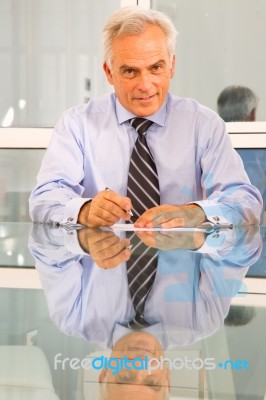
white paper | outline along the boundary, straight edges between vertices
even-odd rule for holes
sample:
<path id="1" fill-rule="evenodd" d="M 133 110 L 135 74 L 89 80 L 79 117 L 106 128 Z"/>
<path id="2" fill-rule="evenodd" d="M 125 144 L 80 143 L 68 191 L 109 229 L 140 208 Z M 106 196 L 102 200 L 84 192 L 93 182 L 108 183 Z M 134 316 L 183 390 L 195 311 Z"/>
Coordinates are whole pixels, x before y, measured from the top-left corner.
<path id="1" fill-rule="evenodd" d="M 114 230 L 125 231 L 180 231 L 178 232 L 187 231 L 196 231 L 205 232 L 206 230 L 206 228 L 181 228 L 183 227 L 175 228 L 161 228 L 157 227 L 153 228 L 138 228 L 133 225 L 135 224 L 119 224 L 117 223 L 110 227 L 110 228 Z"/>

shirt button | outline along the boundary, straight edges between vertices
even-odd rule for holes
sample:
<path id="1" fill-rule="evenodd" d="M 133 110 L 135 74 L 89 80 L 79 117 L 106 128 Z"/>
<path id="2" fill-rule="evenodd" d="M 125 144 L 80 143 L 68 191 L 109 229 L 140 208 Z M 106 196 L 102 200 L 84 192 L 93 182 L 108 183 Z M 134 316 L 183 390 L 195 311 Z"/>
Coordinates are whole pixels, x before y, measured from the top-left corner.
<path id="1" fill-rule="evenodd" d="M 66 220 L 69 222 L 73 222 L 74 220 L 74 218 L 72 217 L 70 217 Z"/>

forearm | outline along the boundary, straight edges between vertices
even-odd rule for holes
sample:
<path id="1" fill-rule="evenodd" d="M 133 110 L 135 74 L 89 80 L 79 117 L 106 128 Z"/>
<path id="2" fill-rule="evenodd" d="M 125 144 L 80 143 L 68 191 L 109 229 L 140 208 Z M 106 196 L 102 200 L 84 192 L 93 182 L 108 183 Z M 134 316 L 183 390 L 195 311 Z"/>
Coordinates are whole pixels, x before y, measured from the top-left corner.
<path id="1" fill-rule="evenodd" d="M 84 203 L 88 202 L 91 199 L 83 198 L 75 193 L 75 192 L 68 189 L 51 187 L 48 188 L 44 186 L 33 191 L 29 200 L 29 211 L 31 219 L 35 222 L 48 223 L 77 223 L 80 210 Z"/>

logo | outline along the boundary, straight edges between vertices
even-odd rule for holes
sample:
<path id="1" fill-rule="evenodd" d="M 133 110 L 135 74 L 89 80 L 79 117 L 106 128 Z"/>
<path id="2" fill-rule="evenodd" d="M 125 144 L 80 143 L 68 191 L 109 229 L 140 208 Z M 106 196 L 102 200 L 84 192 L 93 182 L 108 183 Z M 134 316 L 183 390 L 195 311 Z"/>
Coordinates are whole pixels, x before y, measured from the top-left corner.
<path id="1" fill-rule="evenodd" d="M 88 356 L 82 359 L 76 358 L 63 358 L 61 353 L 57 353 L 54 358 L 54 370 L 69 368 L 73 370 L 77 370 L 81 368 L 85 370 L 91 369 L 98 370 L 107 369 L 111 370 L 114 376 L 122 370 L 147 370 L 148 374 L 151 374 L 153 370 L 163 369 L 165 365 L 170 370 L 200 370 L 203 368 L 206 370 L 215 370 L 217 367 L 223 370 L 250 370 L 249 365 L 250 363 L 246 360 L 236 360 L 234 361 L 230 359 L 223 361 L 216 362 L 215 358 L 197 358 L 191 359 L 186 356 L 182 358 L 176 358 L 172 359 L 162 356 L 159 358 L 149 358 L 148 356 L 131 359 L 126 356 L 119 358 L 112 357 L 108 358 L 103 356 L 92 358 Z"/>

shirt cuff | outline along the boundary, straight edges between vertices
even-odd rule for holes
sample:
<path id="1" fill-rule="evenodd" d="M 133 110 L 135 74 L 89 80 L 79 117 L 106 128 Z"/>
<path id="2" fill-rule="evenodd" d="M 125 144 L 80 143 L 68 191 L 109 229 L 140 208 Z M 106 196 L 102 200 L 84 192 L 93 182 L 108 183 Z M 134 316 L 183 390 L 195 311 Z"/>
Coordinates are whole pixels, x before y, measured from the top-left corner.
<path id="1" fill-rule="evenodd" d="M 82 249 L 79 242 L 76 228 L 72 230 L 63 230 L 64 234 L 64 241 L 65 249 L 71 253 L 77 255 L 79 255 L 84 256 L 84 255 L 88 256 L 89 254 Z"/>
<path id="2" fill-rule="evenodd" d="M 93 199 L 87 198 L 82 198 L 78 197 L 72 199 L 66 204 L 64 212 L 64 216 L 63 219 L 62 224 L 68 224 L 70 225 L 77 224 L 78 217 L 81 207 L 87 202 L 91 201 Z"/>
<path id="3" fill-rule="evenodd" d="M 224 217 L 223 214 L 221 207 L 217 204 L 217 202 L 210 200 L 204 200 L 200 201 L 196 201 L 189 203 L 192 204 L 196 204 L 200 206 L 203 210 L 206 216 L 207 220 L 217 227 L 222 226 L 224 227 L 233 225 L 231 223 L 231 222 Z"/>
<path id="4" fill-rule="evenodd" d="M 218 229 L 210 233 L 206 236 L 204 244 L 198 249 L 195 251 L 204 254 L 209 254 L 213 258 L 219 258 L 225 253 L 223 252 L 229 253 L 231 252 L 236 242 L 236 234 L 234 229 L 224 229 L 220 230 Z"/>

